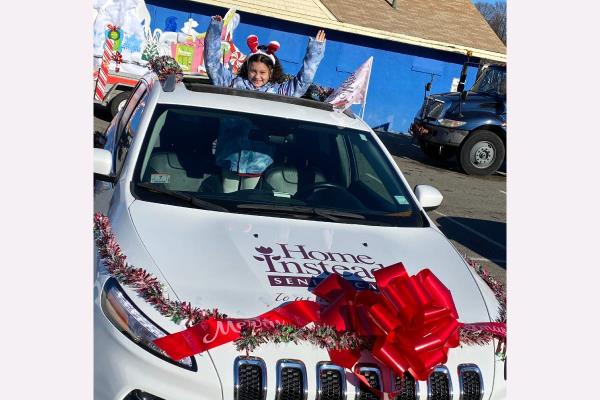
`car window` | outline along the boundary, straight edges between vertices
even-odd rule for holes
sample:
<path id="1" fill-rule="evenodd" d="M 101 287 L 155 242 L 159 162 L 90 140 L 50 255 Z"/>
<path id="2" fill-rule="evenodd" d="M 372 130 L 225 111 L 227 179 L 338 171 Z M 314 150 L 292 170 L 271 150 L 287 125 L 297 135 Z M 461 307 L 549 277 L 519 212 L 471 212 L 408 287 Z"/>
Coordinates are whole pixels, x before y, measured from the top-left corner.
<path id="1" fill-rule="evenodd" d="M 359 141 L 353 140 L 352 147 L 356 163 L 356 171 L 358 176 L 358 180 L 374 193 L 386 202 L 390 204 L 393 203 L 393 199 L 386 188 L 382 179 L 376 171 L 374 166 L 367 157 L 371 150 L 370 146 L 361 146 L 360 139 Z"/>
<path id="2" fill-rule="evenodd" d="M 115 175 L 119 176 L 129 148 L 139 125 L 145 104 L 145 99 L 147 95 L 147 88 L 144 82 L 140 81 L 133 94 L 126 105 L 117 129 L 116 149 L 114 155 Z"/>
<path id="3" fill-rule="evenodd" d="M 147 190 L 150 186 L 217 204 L 231 212 L 283 216 L 285 210 L 291 211 L 284 217 L 295 218 L 307 218 L 302 212 L 316 209 L 350 213 L 362 223 L 378 223 L 392 225 L 422 226 L 422 218 L 406 187 L 370 132 L 334 126 L 262 115 L 192 107 L 158 104 L 154 110 L 134 173 L 134 181 L 141 189 L 135 193 L 145 200 L 178 204 L 178 199 Z"/>

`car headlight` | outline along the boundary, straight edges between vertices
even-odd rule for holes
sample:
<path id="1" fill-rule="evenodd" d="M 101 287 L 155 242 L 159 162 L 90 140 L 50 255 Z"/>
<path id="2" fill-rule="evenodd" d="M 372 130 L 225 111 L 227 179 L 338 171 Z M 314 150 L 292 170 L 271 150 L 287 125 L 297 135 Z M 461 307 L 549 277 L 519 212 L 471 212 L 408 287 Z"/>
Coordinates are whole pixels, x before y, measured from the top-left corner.
<path id="1" fill-rule="evenodd" d="M 135 343 L 147 351 L 164 360 L 189 370 L 196 371 L 197 367 L 193 357 L 189 357 L 175 361 L 153 343 L 154 340 L 167 335 L 168 333 L 154 323 L 139 310 L 133 303 L 117 282 L 115 278 L 110 278 L 106 283 L 103 289 L 101 297 L 101 307 L 104 313 L 115 327 Z"/>
<path id="2" fill-rule="evenodd" d="M 466 124 L 466 121 L 459 121 L 448 119 L 439 119 L 438 122 L 441 126 L 455 128 L 453 127 L 458 127 L 462 126 Z"/>

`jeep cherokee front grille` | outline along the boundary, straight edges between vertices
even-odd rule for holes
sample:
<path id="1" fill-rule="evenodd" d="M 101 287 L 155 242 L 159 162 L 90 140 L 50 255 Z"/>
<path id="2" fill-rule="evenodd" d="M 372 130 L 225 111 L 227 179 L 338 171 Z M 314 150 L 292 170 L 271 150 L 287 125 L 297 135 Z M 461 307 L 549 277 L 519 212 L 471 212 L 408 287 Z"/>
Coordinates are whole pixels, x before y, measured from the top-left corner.
<path id="1" fill-rule="evenodd" d="M 317 393 L 316 400 L 346 400 L 346 383 L 345 370 L 341 367 L 327 362 L 321 362 L 317 364 Z"/>
<path id="2" fill-rule="evenodd" d="M 473 364 L 462 364 L 457 367 L 458 372 L 460 395 L 458 400 L 482 400 L 484 390 L 483 385 L 483 380 L 479 368 Z"/>
<path id="3" fill-rule="evenodd" d="M 395 376 L 394 383 L 394 391 L 400 391 L 394 398 L 394 400 L 415 400 L 419 398 L 419 386 L 418 381 L 415 380 L 410 373 L 406 372 L 403 376 Z"/>
<path id="4" fill-rule="evenodd" d="M 264 361 L 257 357 L 240 356 L 235 359 L 234 366 L 234 400 L 265 400 L 267 387 L 266 380 L 266 367 Z"/>
<path id="5" fill-rule="evenodd" d="M 301 361 L 295 360 L 279 360 L 276 367 L 277 389 L 276 400 L 305 400 L 308 394 L 307 385 L 306 370 L 304 365 Z"/>
<path id="6" fill-rule="evenodd" d="M 449 372 L 446 366 L 437 366 L 431 374 L 428 379 L 428 393 L 427 400 L 452 400 L 452 386 Z"/>
<path id="7" fill-rule="evenodd" d="M 265 363 L 260 357 L 240 356 L 235 359 L 234 366 L 234 400 L 267 400 L 267 372 Z M 299 360 L 283 359 L 276 362 L 276 389 L 275 400 L 307 400 L 308 394 L 307 375 L 305 365 Z M 323 360 L 316 365 L 316 400 L 347 400 L 347 392 L 346 371 L 341 367 Z M 459 383 L 459 396 L 457 400 L 482 400 L 484 393 L 483 379 L 480 369 L 474 364 L 460 364 L 457 368 Z M 442 365 L 435 368 L 427 380 L 427 400 L 453 400 L 453 387 L 451 377 L 447 367 Z M 419 383 L 408 372 L 401 376 L 391 375 L 391 382 L 394 391 L 399 391 L 392 399 L 396 400 L 416 400 L 420 398 L 419 389 Z M 359 373 L 366 378 L 372 388 L 380 391 L 384 391 L 381 372 L 376 366 L 369 364 L 359 365 Z M 371 391 L 361 381 L 356 381 L 355 386 L 356 395 L 355 400 L 379 400 L 382 398 Z"/>

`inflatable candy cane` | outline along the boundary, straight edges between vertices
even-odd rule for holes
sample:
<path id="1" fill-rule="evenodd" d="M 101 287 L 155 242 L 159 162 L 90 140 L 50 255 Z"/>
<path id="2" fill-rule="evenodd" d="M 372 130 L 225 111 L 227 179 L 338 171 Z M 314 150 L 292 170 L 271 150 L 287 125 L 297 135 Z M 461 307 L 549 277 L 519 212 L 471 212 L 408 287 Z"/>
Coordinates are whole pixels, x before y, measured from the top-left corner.
<path id="1" fill-rule="evenodd" d="M 104 99 L 106 92 L 106 86 L 108 75 L 108 70 L 110 61 L 112 58 L 113 42 L 110 37 L 106 37 L 103 54 L 102 61 L 98 74 L 96 83 L 95 94 L 95 99 L 101 101 Z"/>

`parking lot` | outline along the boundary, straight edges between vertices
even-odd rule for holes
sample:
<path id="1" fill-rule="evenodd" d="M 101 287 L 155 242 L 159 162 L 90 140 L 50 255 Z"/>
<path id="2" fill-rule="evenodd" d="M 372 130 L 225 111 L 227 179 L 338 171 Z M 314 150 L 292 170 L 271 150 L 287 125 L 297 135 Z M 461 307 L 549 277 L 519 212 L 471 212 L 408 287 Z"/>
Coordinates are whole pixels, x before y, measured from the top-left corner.
<path id="1" fill-rule="evenodd" d="M 439 209 L 429 212 L 429 215 L 460 252 L 483 265 L 489 267 L 490 272 L 501 282 L 506 283 L 506 179 L 505 168 L 501 168 L 499 172 L 487 177 L 468 176 L 461 171 L 455 159 L 444 162 L 433 161 L 423 154 L 417 145 L 413 144 L 410 136 L 380 133 L 380 137 L 396 161 L 412 188 L 418 184 L 427 184 L 436 187 L 445 197 Z"/>
<path id="2" fill-rule="evenodd" d="M 427 184 L 435 187 L 445 196 L 442 205 L 428 214 L 459 251 L 488 268 L 495 277 L 502 282 L 506 283 L 506 175 L 502 171 L 487 177 L 469 176 L 460 171 L 455 159 L 442 163 L 432 161 L 425 156 L 409 136 L 381 133 L 380 137 L 392 155 L 412 187 L 418 184 Z M 94 109 L 94 129 L 103 132 L 108 125 L 110 118 L 102 108 L 96 105 Z"/>

